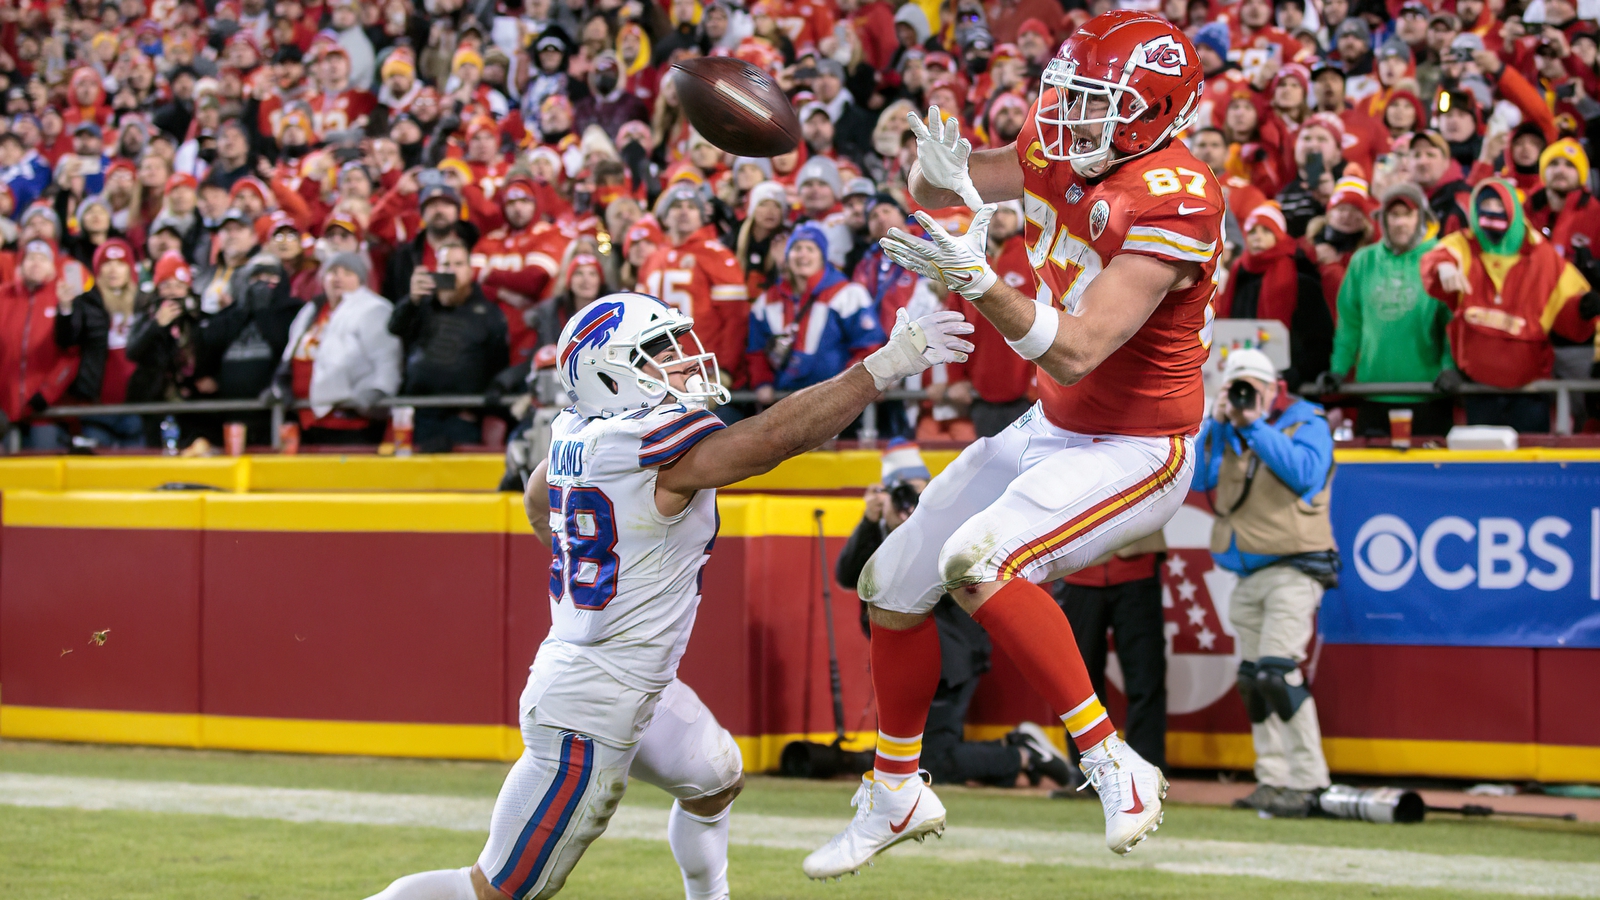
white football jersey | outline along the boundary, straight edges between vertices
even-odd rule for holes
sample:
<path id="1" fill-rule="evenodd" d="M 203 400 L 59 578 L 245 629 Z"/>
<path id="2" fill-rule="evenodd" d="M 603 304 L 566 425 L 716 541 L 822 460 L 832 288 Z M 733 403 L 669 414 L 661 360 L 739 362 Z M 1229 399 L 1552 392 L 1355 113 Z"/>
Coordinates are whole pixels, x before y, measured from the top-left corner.
<path id="1" fill-rule="evenodd" d="M 598 725 L 574 720 L 595 718 L 595 703 L 628 705 L 625 696 L 655 695 L 673 681 L 693 624 L 700 597 L 700 574 L 718 530 L 715 490 L 700 491 L 677 516 L 662 516 L 655 503 L 657 467 L 674 461 L 724 424 L 709 411 L 672 404 L 608 418 L 585 418 L 569 407 L 553 421 L 546 479 L 550 486 L 552 556 L 549 590 L 553 626 L 534 666 L 524 704 L 558 716 L 562 726 L 590 731 Z M 608 688 L 591 680 L 596 668 L 624 689 L 607 698 Z M 610 710 L 599 715 L 630 717 L 621 710 Z"/>

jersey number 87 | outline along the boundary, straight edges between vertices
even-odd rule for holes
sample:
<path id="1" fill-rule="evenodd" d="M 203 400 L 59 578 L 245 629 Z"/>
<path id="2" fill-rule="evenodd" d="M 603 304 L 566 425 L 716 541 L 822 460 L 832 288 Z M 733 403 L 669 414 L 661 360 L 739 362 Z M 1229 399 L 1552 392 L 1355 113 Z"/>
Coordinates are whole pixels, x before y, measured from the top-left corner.
<path id="1" fill-rule="evenodd" d="M 552 530 L 552 556 L 550 568 L 549 593 L 552 602 L 560 603 L 564 597 L 570 597 L 575 609 L 602 610 L 616 596 L 619 561 L 615 553 L 617 540 L 613 505 L 602 491 L 594 487 L 550 487 L 550 509 L 560 511 L 560 526 Z"/>

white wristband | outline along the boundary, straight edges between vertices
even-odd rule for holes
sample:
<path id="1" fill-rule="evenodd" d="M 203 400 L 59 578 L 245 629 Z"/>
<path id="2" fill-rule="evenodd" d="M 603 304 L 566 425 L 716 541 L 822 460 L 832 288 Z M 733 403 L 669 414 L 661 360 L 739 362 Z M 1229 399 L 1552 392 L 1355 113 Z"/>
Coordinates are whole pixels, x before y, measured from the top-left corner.
<path id="1" fill-rule="evenodd" d="M 1008 345 L 1024 359 L 1031 361 L 1040 357 L 1053 346 L 1060 324 L 1060 317 L 1051 306 L 1034 300 L 1035 316 L 1032 324 L 1026 335 L 1018 340 L 1007 340 Z"/>

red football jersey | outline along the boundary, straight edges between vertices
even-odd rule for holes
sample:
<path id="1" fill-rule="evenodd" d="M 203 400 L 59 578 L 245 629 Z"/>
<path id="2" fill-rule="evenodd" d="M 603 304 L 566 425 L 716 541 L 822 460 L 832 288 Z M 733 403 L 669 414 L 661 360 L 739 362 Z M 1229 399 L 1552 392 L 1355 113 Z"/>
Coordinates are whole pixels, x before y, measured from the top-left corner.
<path id="1" fill-rule="evenodd" d="M 358 121 L 368 116 L 377 106 L 376 96 L 369 92 L 355 89 L 348 89 L 335 95 L 324 93 L 313 96 L 311 101 L 317 134 L 325 136 L 332 131 L 348 130 L 356 126 Z"/>
<path id="2" fill-rule="evenodd" d="M 743 359 L 750 311 L 749 295 L 743 272 L 732 253 L 717 240 L 715 226 L 705 226 L 679 247 L 666 246 L 657 249 L 643 264 L 638 275 L 638 290 L 655 296 L 693 318 L 696 324 L 696 333 L 707 351 L 714 353 L 722 370 L 737 379 Z"/>
<path id="3" fill-rule="evenodd" d="M 1077 315 L 1086 288 L 1116 254 L 1135 253 L 1167 261 L 1198 263 L 1202 272 L 1197 284 L 1169 293 L 1138 331 L 1076 385 L 1062 386 L 1040 370 L 1037 381 L 1044 412 L 1056 426 L 1080 433 L 1161 436 L 1197 432 L 1203 412 L 1202 368 L 1208 356 L 1214 313 L 1211 305 L 1223 227 L 1224 199 L 1212 172 L 1179 142 L 1122 165 L 1094 183 L 1079 176 L 1068 163 L 1047 161 L 1041 151 L 1031 110 L 1016 145 L 1024 177 L 1025 240 L 1036 277 L 1037 299 Z"/>

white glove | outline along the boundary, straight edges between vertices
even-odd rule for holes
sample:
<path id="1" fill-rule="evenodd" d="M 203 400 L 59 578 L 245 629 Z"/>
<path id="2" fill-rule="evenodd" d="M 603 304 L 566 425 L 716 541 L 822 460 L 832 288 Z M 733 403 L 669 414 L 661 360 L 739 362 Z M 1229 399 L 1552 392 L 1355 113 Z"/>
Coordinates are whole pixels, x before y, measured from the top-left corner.
<path id="1" fill-rule="evenodd" d="M 929 107 L 926 124 L 913 113 L 906 114 L 917 141 L 917 151 L 923 177 L 929 185 L 958 194 L 969 208 L 976 212 L 984 203 L 970 178 L 968 163 L 972 148 L 969 141 L 961 137 L 959 124 L 955 118 L 944 119 L 937 105 Z"/>
<path id="2" fill-rule="evenodd" d="M 893 226 L 879 244 L 891 260 L 909 270 L 939 282 L 970 300 L 977 300 L 994 285 L 998 277 L 986 258 L 988 225 L 997 207 L 992 203 L 978 209 L 966 233 L 960 236 L 952 236 L 924 212 L 919 211 L 914 215 L 933 240 L 922 240 Z"/>
<path id="3" fill-rule="evenodd" d="M 896 323 L 885 345 L 865 358 L 863 365 L 873 377 L 879 391 L 887 390 L 911 376 L 919 374 L 935 365 L 966 361 L 975 345 L 956 336 L 973 333 L 975 327 L 955 311 L 939 311 L 912 321 L 903 308 L 898 310 Z"/>
<path id="4" fill-rule="evenodd" d="M 1457 266 L 1447 262 L 1439 265 L 1437 272 L 1441 286 L 1447 291 L 1454 293 L 1464 293 L 1470 291 L 1470 284 Z"/>

